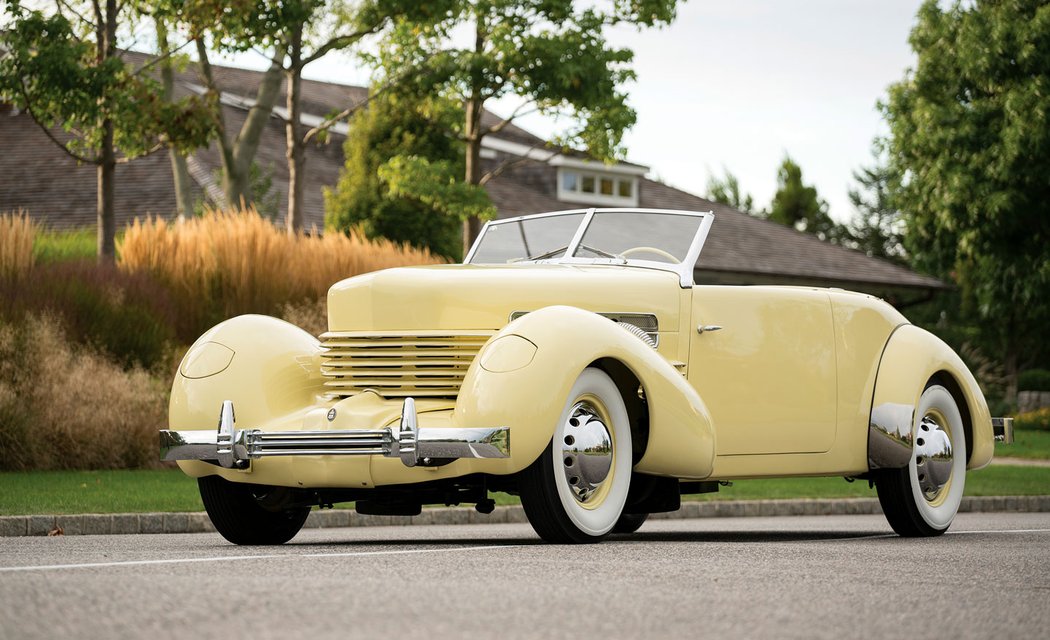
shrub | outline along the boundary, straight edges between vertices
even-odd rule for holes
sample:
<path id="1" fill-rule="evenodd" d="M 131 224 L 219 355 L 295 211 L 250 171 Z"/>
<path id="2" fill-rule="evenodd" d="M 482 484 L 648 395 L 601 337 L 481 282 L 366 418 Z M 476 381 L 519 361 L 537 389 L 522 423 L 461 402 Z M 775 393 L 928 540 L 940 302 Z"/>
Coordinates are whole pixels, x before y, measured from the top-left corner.
<path id="1" fill-rule="evenodd" d="M 1015 429 L 1031 430 L 1046 430 L 1050 431 L 1050 407 L 1048 407 L 1016 415 L 1014 419 L 1014 425 Z"/>
<path id="2" fill-rule="evenodd" d="M 0 322 L 0 470 L 57 469 L 98 469 L 160 466 L 157 457 L 157 431 L 166 424 L 166 386 L 139 368 L 124 369 L 100 353 L 88 347 L 73 347 L 60 322 L 51 316 L 29 314 L 22 325 Z"/>
<path id="3" fill-rule="evenodd" d="M 119 246 L 121 268 L 127 272 L 148 274 L 167 285 L 177 301 L 180 315 L 192 326 L 192 331 L 180 326 L 179 337 L 186 341 L 193 341 L 201 331 L 226 318 L 245 313 L 277 314 L 288 302 L 321 299 L 334 282 L 353 275 L 396 266 L 441 262 L 427 251 L 402 246 L 386 240 L 368 240 L 355 233 L 347 235 L 336 233 L 319 236 L 300 234 L 291 235 L 269 223 L 253 211 L 245 212 L 209 212 L 206 216 L 181 223 L 170 223 L 162 219 L 137 221 L 128 227 Z"/>
<path id="4" fill-rule="evenodd" d="M 166 290 L 147 275 L 124 273 L 112 266 L 85 261 L 73 261 L 39 265 L 19 281 L 0 284 L 0 292 L 8 302 L 0 312 L 0 318 L 19 325 L 25 322 L 28 314 L 39 315 L 45 313 L 61 324 L 68 338 L 78 343 L 91 344 L 112 356 L 123 365 L 153 366 L 164 358 L 175 335 L 174 329 L 178 316 Z"/>
<path id="5" fill-rule="evenodd" d="M 1050 391 L 1050 371 L 1042 369 L 1032 369 L 1021 372 L 1018 378 L 1018 391 Z"/>
<path id="6" fill-rule="evenodd" d="M 33 266 L 33 242 L 40 230 L 24 210 L 17 213 L 5 213 L 0 216 L 0 280 L 9 282 L 17 280 L 25 276 Z"/>

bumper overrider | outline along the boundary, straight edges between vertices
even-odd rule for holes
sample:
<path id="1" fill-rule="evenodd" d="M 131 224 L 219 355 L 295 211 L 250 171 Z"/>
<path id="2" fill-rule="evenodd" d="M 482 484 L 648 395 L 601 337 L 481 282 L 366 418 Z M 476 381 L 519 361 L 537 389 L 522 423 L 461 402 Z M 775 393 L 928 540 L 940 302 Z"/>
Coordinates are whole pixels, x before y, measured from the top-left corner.
<path id="1" fill-rule="evenodd" d="M 419 428 L 414 399 L 405 398 L 399 425 L 377 430 L 285 431 L 278 432 L 236 428 L 233 402 L 223 401 L 217 430 L 160 431 L 160 458 L 167 461 L 197 460 L 215 463 L 226 468 L 246 468 L 251 460 L 270 456 L 323 455 L 342 456 L 379 455 L 398 458 L 407 466 L 459 459 L 507 458 L 510 454 L 510 431 L 508 427 L 454 428 Z"/>

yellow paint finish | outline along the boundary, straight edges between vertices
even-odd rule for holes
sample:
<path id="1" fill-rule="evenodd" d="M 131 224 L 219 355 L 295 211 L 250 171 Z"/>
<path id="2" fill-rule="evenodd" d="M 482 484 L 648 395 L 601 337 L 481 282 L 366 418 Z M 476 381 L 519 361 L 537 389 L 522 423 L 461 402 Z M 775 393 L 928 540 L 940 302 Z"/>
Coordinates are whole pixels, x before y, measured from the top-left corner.
<path id="1" fill-rule="evenodd" d="M 193 379 L 209 377 L 225 370 L 231 362 L 235 354 L 233 350 L 226 346 L 213 342 L 199 342 L 187 352 L 180 366 L 180 372 L 184 377 Z"/>
<path id="2" fill-rule="evenodd" d="M 498 338 L 498 344 L 493 344 L 491 348 L 485 350 L 480 356 L 480 366 L 487 371 L 493 373 L 502 373 L 511 372 L 522 368 L 530 364 L 534 358 L 537 350 L 536 345 L 519 336 L 513 335 L 508 335 Z"/>
<path id="3" fill-rule="evenodd" d="M 936 336 L 918 327 L 907 325 L 899 328 L 890 338 L 883 355 L 875 387 L 873 407 L 889 403 L 904 405 L 915 408 L 928 381 L 937 373 L 944 373 L 951 376 L 960 387 L 970 414 L 972 429 L 972 452 L 968 461 L 967 469 L 978 469 L 988 464 L 993 456 L 994 440 L 989 409 L 977 382 L 957 354 Z M 916 420 L 913 414 L 912 425 L 914 430 Z"/>
<path id="4" fill-rule="evenodd" d="M 516 473 L 532 462 L 546 447 L 563 410 L 571 387 L 584 368 L 601 358 L 613 358 L 623 363 L 639 378 L 649 402 L 650 418 L 650 435 L 647 452 L 634 469 L 647 473 L 685 478 L 704 478 L 711 472 L 714 449 L 714 436 L 709 416 L 702 400 L 667 360 L 644 343 L 609 320 L 575 308 L 558 306 L 533 312 L 513 322 L 497 335 L 518 335 L 538 346 L 532 364 L 513 372 L 497 374 L 487 372 L 475 363 L 465 377 L 453 419 L 457 426 L 511 426 L 512 457 L 504 461 L 492 461 L 505 465 L 498 473 Z M 483 349 L 497 348 L 500 342 L 494 340 Z"/>
<path id="5" fill-rule="evenodd" d="M 666 271 L 612 266 L 539 265 L 480 266 L 476 265 L 442 265 L 430 267 L 397 268 L 355 277 L 336 284 L 328 291 L 329 331 L 495 330 L 505 326 L 514 311 L 532 311 L 553 305 L 568 305 L 595 312 L 642 312 L 656 314 L 661 331 L 677 331 L 679 319 L 680 289 L 677 275 Z"/>
<path id="6" fill-rule="evenodd" d="M 841 469 L 861 472 L 867 469 L 867 444 L 872 399 L 881 356 L 887 341 L 897 327 L 907 323 L 907 319 L 892 307 L 878 299 L 864 294 L 833 290 L 829 292 L 834 314 L 838 394 L 838 428 L 835 449 L 842 459 Z"/>
<path id="7" fill-rule="evenodd" d="M 836 363 L 832 309 L 827 290 L 777 287 L 694 286 L 689 378 L 710 410 L 718 435 L 718 455 L 785 453 L 816 453 L 829 451 L 836 439 Z M 722 330 L 697 333 L 697 325 L 719 325 Z"/>

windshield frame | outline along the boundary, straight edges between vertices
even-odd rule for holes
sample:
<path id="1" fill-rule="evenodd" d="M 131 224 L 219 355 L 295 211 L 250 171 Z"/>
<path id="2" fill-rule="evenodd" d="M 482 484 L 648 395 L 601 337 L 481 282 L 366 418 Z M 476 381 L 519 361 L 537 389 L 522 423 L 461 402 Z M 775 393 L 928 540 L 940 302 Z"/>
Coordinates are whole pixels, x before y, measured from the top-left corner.
<path id="1" fill-rule="evenodd" d="M 679 277 L 681 288 L 691 288 L 694 284 L 694 268 L 705 243 L 714 219 L 714 213 L 710 211 L 704 212 L 630 207 L 626 208 L 586 208 L 565 210 L 489 221 L 484 226 L 464 259 L 463 264 L 493 264 L 491 263 L 473 263 L 472 260 L 490 228 L 497 225 L 514 224 L 526 220 L 583 213 L 583 217 L 566 249 L 560 257 L 528 260 L 524 259 L 510 263 L 516 265 L 553 264 L 613 265 L 630 266 L 654 269 L 676 273 Z M 680 264 L 673 264 L 666 262 L 629 258 L 591 258 L 574 256 L 585 234 L 595 215 L 602 213 L 628 213 L 674 215 L 697 217 L 701 218 L 697 231 L 690 244 L 687 254 Z"/>

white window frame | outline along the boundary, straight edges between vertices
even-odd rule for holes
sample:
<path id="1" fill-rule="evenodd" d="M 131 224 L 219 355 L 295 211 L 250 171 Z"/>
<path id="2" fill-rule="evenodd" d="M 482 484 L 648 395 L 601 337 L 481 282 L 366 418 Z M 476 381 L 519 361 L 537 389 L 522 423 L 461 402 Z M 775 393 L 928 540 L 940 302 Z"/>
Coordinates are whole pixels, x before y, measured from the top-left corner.
<path id="1" fill-rule="evenodd" d="M 639 181 L 638 176 L 615 172 L 594 171 L 575 167 L 558 167 L 557 176 L 557 197 L 560 201 L 591 204 L 618 205 L 636 207 L 639 202 Z M 567 172 L 577 175 L 577 190 L 573 191 L 564 189 L 564 176 Z M 613 181 L 613 195 L 606 195 L 599 192 L 602 179 L 609 179 Z M 588 193 L 581 191 L 584 177 L 593 178 L 595 182 L 595 193 Z M 618 195 L 620 180 L 631 184 L 631 197 L 623 197 Z"/>

